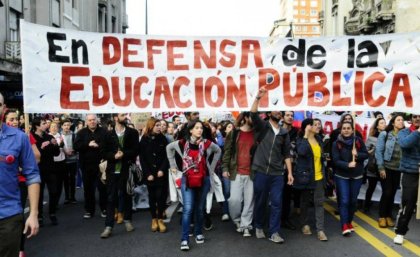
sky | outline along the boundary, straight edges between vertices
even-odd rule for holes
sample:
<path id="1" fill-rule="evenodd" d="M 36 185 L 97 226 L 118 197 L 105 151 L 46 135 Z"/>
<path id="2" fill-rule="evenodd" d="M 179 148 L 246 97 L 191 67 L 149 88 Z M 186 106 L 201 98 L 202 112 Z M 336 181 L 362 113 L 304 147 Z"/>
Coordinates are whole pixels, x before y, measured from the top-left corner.
<path id="1" fill-rule="evenodd" d="M 273 26 L 275 20 L 279 20 L 280 6 L 280 0 L 148 0 L 148 35 L 201 36 L 255 36 L 264 37 L 268 36 Z M 145 0 L 127 0 L 128 27 L 127 34 L 145 34 Z"/>

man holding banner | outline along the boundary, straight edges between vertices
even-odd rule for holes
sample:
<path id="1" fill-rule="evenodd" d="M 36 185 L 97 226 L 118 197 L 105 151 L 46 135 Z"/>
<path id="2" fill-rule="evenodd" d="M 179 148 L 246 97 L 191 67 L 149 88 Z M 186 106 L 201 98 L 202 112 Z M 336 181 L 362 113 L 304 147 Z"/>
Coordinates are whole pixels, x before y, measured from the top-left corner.
<path id="1" fill-rule="evenodd" d="M 402 173 L 401 183 L 402 189 L 401 206 L 397 218 L 395 230 L 396 235 L 394 239 L 394 244 L 403 244 L 404 236 L 409 229 L 408 226 L 410 220 L 415 209 L 418 195 L 419 179 L 419 168 L 418 166 L 420 162 L 420 114 L 411 114 L 411 126 L 402 130 L 398 133 L 398 142 L 402 150 L 402 156 L 400 164 L 400 168 Z"/>

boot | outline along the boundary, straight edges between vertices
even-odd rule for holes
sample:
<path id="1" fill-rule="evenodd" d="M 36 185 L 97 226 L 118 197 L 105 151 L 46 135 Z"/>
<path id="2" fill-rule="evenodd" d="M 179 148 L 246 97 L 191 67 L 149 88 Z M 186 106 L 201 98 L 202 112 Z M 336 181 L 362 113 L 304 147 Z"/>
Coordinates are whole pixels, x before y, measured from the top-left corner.
<path id="1" fill-rule="evenodd" d="M 379 227 L 382 228 L 386 228 L 387 227 L 387 223 L 385 218 L 379 218 L 378 223 Z"/>
<path id="2" fill-rule="evenodd" d="M 395 222 L 393 221 L 391 217 L 387 217 L 386 220 L 387 226 L 392 227 L 394 227 L 395 226 Z"/>
<path id="3" fill-rule="evenodd" d="M 152 219 L 151 230 L 152 232 L 156 232 L 158 228 L 158 219 Z"/>
<path id="4" fill-rule="evenodd" d="M 159 232 L 164 233 L 166 232 L 166 227 L 162 219 L 159 219 L 158 222 Z"/>
<path id="5" fill-rule="evenodd" d="M 123 213 L 118 212 L 117 215 L 117 219 L 116 223 L 118 224 L 122 224 L 123 222 Z"/>
<path id="6" fill-rule="evenodd" d="M 118 219 L 118 211 L 119 210 L 115 209 L 114 216 L 114 220 L 117 221 Z"/>

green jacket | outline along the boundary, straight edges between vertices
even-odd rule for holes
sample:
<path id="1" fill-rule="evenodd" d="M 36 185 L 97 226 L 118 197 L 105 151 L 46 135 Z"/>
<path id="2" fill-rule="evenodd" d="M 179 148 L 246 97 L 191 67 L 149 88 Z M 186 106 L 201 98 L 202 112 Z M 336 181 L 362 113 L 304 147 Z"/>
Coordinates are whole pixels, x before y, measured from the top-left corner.
<path id="1" fill-rule="evenodd" d="M 223 158 L 222 159 L 222 171 L 224 172 L 228 172 L 231 174 L 230 175 L 229 179 L 233 181 L 236 177 L 237 173 L 237 155 L 239 146 L 238 141 L 240 129 L 238 128 L 234 130 L 227 134 L 225 141 Z M 251 175 L 250 173 L 251 179 L 253 176 L 250 166 Z"/>

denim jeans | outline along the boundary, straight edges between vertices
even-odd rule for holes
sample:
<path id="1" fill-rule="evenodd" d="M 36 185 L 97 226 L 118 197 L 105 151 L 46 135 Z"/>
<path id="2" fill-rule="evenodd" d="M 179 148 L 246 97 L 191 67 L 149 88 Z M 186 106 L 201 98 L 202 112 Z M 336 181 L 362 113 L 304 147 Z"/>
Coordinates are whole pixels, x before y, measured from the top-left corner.
<path id="1" fill-rule="evenodd" d="M 270 198 L 270 205 L 271 203 L 269 226 L 269 235 L 280 232 L 280 224 L 282 204 L 282 198 L 284 183 L 284 176 L 282 175 L 278 176 L 268 175 L 258 172 L 255 173 L 254 184 L 255 206 L 254 213 L 255 227 L 259 229 L 263 229 L 264 220 L 264 216 L 265 209 L 267 205 L 268 195 Z"/>
<path id="2" fill-rule="evenodd" d="M 226 201 L 222 202 L 222 208 L 223 214 L 229 214 L 229 205 L 228 200 L 230 197 L 230 193 L 231 183 L 229 178 L 226 178 L 222 176 L 220 176 L 220 181 L 221 179 L 222 185 L 223 193 L 225 200 Z"/>
<path id="3" fill-rule="evenodd" d="M 345 179 L 337 176 L 335 177 L 336 185 L 339 197 L 339 203 L 340 221 L 342 226 L 345 224 L 351 223 L 353 219 L 355 211 L 357 210 L 357 199 L 362 183 L 362 178 L 356 179 Z"/>
<path id="4" fill-rule="evenodd" d="M 208 175 L 204 179 L 203 186 L 199 188 L 188 188 L 186 185 L 186 177 L 182 176 L 181 190 L 183 202 L 182 225 L 182 236 L 181 241 L 189 241 L 189 235 L 191 219 L 193 212 L 195 224 L 194 229 L 194 235 L 196 236 L 202 234 L 203 221 L 204 217 L 204 213 L 206 202 L 206 198 L 210 188 L 210 179 Z"/>
<path id="5" fill-rule="evenodd" d="M 115 216 L 115 210 L 118 206 L 119 193 L 121 193 L 123 202 L 124 210 L 123 208 L 124 216 L 124 221 L 131 221 L 132 217 L 132 196 L 128 195 L 126 189 L 124 185 L 126 185 L 126 181 L 120 181 L 123 179 L 120 174 L 114 174 L 107 178 L 106 186 L 107 194 L 106 217 L 105 222 L 105 226 L 110 227 L 114 226 L 115 219 L 114 214 Z"/>

